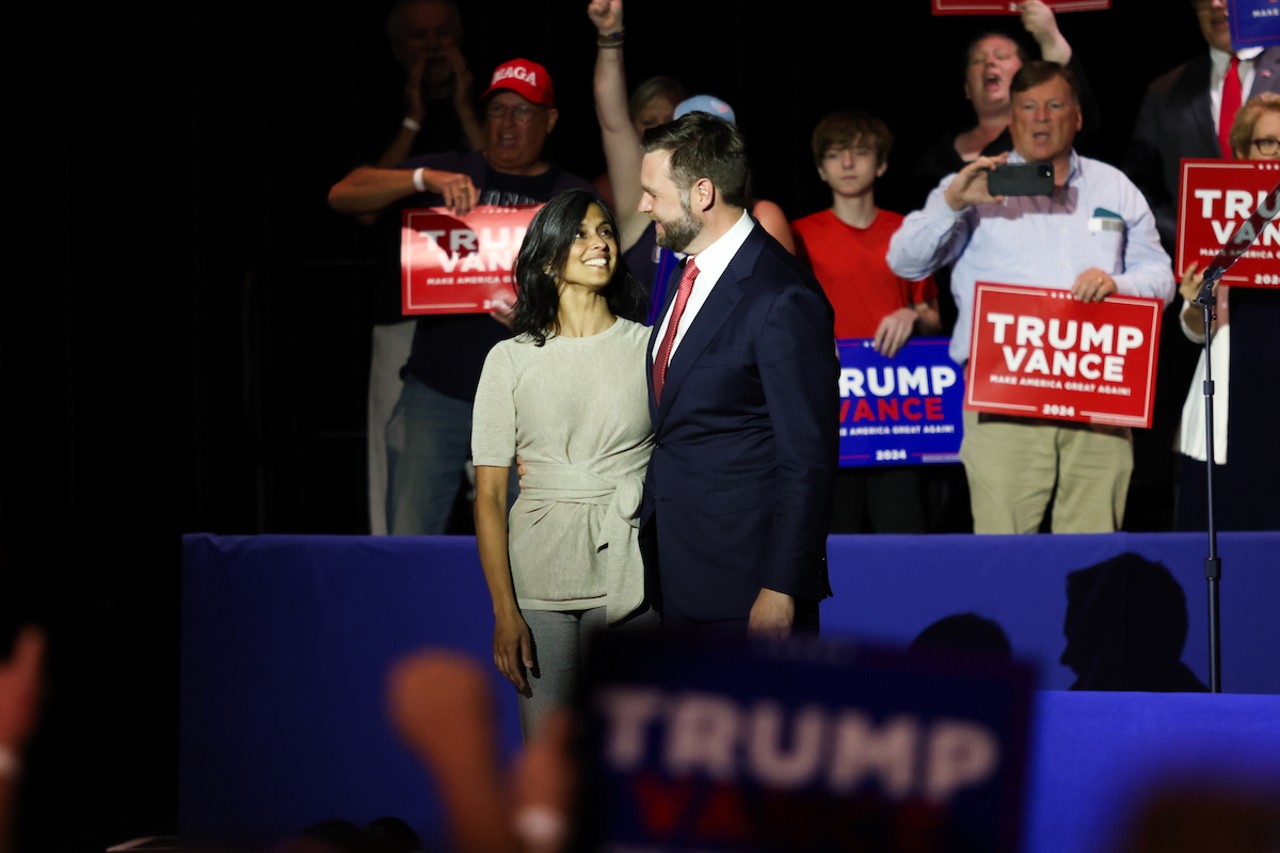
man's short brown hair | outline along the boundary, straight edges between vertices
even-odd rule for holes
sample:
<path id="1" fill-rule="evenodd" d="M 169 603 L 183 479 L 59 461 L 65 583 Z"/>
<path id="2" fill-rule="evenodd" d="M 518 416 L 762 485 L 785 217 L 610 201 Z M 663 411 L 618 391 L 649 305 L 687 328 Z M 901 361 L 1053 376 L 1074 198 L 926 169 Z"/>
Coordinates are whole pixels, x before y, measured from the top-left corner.
<path id="1" fill-rule="evenodd" d="M 670 173 L 672 180 L 681 191 L 686 191 L 701 178 L 708 178 L 729 205 L 742 208 L 750 207 L 750 172 L 745 152 L 745 140 L 735 126 L 708 113 L 692 112 L 672 122 L 647 130 L 642 138 L 646 153 L 665 150 L 671 152 Z"/>

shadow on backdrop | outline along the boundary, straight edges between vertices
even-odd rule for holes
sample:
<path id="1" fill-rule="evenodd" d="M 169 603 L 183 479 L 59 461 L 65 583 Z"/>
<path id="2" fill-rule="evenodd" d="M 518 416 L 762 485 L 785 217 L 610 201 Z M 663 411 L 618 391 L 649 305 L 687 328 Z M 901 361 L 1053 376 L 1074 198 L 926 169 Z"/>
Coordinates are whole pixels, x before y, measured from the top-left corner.
<path id="1" fill-rule="evenodd" d="M 972 656 L 981 656 L 1006 662 L 1012 661 L 1012 650 L 1010 640 L 1001 625 L 996 621 L 971 612 L 948 615 L 933 622 L 919 633 L 909 646 L 911 652 L 930 652 L 956 653 Z"/>
<path id="2" fill-rule="evenodd" d="M 1180 660 L 1187 638 L 1188 622 L 1185 592 L 1166 567 L 1129 551 L 1067 575 L 1067 605 L 1064 627 L 1066 645 L 1059 661 L 1077 675 L 1070 689 L 1172 692 L 1205 692 L 1209 688 Z"/>

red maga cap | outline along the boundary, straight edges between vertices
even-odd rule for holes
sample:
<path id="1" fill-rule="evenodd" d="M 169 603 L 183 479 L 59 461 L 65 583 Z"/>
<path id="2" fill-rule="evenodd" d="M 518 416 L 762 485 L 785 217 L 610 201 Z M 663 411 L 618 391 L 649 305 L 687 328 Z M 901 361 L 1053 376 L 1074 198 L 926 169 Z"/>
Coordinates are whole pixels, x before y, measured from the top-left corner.
<path id="1" fill-rule="evenodd" d="M 544 66 L 526 59 L 518 58 L 501 64 L 495 69 L 489 87 L 481 98 L 482 101 L 498 90 L 510 90 L 534 104 L 549 107 L 554 107 L 554 87 L 549 74 Z"/>

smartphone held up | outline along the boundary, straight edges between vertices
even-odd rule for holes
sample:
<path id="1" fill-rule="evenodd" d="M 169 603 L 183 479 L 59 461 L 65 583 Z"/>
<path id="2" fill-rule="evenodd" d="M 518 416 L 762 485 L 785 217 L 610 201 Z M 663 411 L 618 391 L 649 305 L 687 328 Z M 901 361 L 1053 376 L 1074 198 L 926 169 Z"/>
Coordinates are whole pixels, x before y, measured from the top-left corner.
<path id="1" fill-rule="evenodd" d="M 992 196 L 1019 196 L 1052 195 L 1054 187 L 1054 168 L 1051 162 L 1023 163 L 998 165 L 988 173 L 988 190 Z"/>

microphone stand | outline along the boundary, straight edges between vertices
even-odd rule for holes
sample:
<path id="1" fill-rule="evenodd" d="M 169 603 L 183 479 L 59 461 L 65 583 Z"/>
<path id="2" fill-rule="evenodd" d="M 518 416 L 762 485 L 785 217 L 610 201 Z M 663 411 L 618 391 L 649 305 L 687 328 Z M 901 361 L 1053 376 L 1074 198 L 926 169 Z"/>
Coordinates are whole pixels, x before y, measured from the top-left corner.
<path id="1" fill-rule="evenodd" d="M 1219 606 L 1219 581 L 1221 577 L 1221 561 L 1217 551 L 1217 534 L 1213 508 L 1213 475 L 1214 453 L 1213 430 L 1213 387 L 1211 367 L 1211 339 L 1215 284 L 1260 236 L 1266 223 L 1280 215 L 1280 182 L 1259 200 L 1257 208 L 1229 239 L 1205 271 L 1196 303 L 1202 306 L 1205 330 L 1204 354 L 1205 362 L 1204 394 L 1205 398 L 1206 467 L 1208 555 L 1205 561 L 1205 575 L 1208 586 L 1210 677 L 1210 690 L 1214 693 L 1221 693 Z"/>
<path id="2" fill-rule="evenodd" d="M 1225 271 L 1214 264 L 1206 271 L 1196 303 L 1201 306 L 1205 332 L 1203 347 L 1205 370 L 1203 390 L 1205 404 L 1206 490 L 1208 553 L 1204 565 L 1208 596 L 1209 666 L 1210 692 L 1221 693 L 1219 603 L 1219 583 L 1221 576 L 1221 561 L 1217 549 L 1217 528 L 1214 513 L 1214 494 L 1213 479 L 1214 457 L 1214 387 L 1211 364 L 1212 322 L 1214 318 L 1215 286 Z"/>

